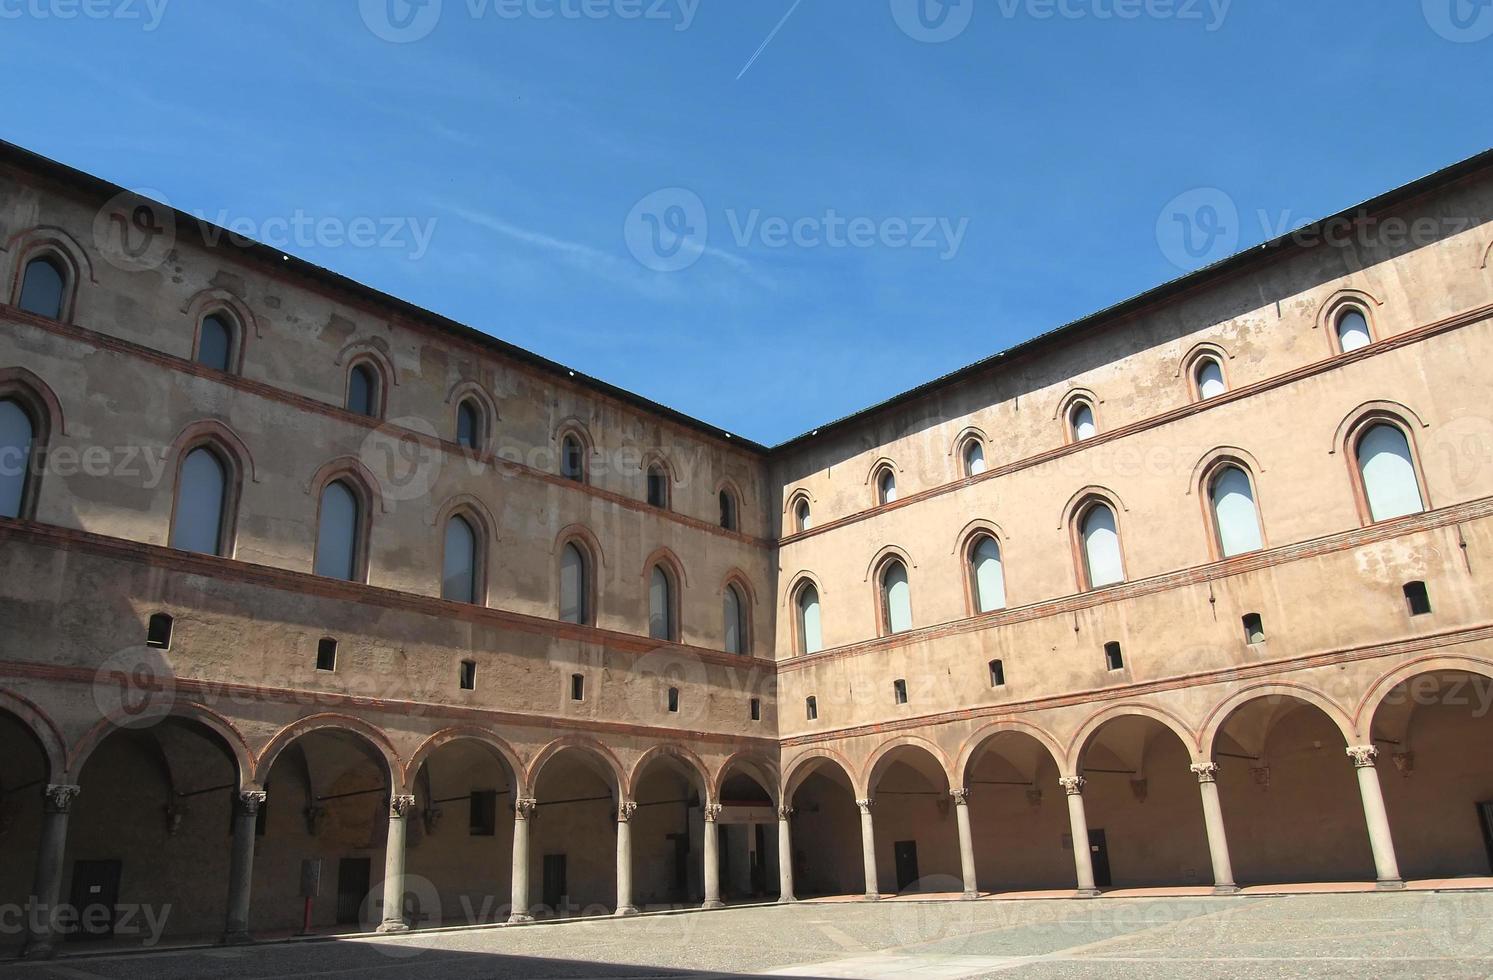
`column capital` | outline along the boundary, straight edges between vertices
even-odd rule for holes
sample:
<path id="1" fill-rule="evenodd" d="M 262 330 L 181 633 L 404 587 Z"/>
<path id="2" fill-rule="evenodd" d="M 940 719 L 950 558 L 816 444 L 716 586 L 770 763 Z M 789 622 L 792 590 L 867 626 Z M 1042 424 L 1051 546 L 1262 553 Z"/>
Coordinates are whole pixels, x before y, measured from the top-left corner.
<path id="1" fill-rule="evenodd" d="M 1069 796 L 1079 796 L 1082 794 L 1086 781 L 1084 777 L 1080 775 L 1068 775 L 1059 777 L 1059 782 Z"/>
<path id="2" fill-rule="evenodd" d="M 792 806 L 787 806 L 781 805 L 777 807 L 777 816 L 780 821 L 786 821 L 796 812 Z"/>
<path id="3" fill-rule="evenodd" d="M 963 787 L 950 790 L 950 794 L 954 802 L 957 806 L 967 806 L 970 792 L 968 787 Z"/>
<path id="4" fill-rule="evenodd" d="M 402 819 L 415 807 L 416 801 L 413 795 L 406 794 L 392 796 L 390 802 L 390 819 Z"/>
<path id="5" fill-rule="evenodd" d="M 1355 768 L 1374 768 L 1378 751 L 1377 747 L 1370 745 L 1363 746 L 1351 746 L 1346 749 L 1346 753 L 1352 758 Z"/>
<path id="6" fill-rule="evenodd" d="M 618 811 L 618 823 L 625 823 L 630 821 L 638 809 L 638 803 L 631 801 L 625 801 L 619 804 Z"/>
<path id="7" fill-rule="evenodd" d="M 1211 762 L 1195 763 L 1190 766 L 1190 770 L 1196 775 L 1200 784 L 1214 783 L 1219 769 L 1217 763 Z"/>
<path id="8" fill-rule="evenodd" d="M 255 816 L 267 800 L 267 792 L 262 789 L 241 791 L 238 795 L 238 801 L 243 812 Z"/>
<path id="9" fill-rule="evenodd" d="M 516 798 L 514 806 L 516 818 L 522 820 L 531 819 L 537 810 L 538 804 L 537 799 L 529 798 Z"/>
<path id="10" fill-rule="evenodd" d="M 705 805 L 704 810 L 704 818 L 706 822 L 717 822 L 723 811 L 723 805 L 719 803 L 710 803 Z"/>
<path id="11" fill-rule="evenodd" d="M 855 803 L 862 813 L 868 813 L 874 806 L 875 801 L 874 798 L 867 798 L 863 799 L 857 799 Z"/>
<path id="12" fill-rule="evenodd" d="M 47 812 L 56 813 L 68 813 L 74 800 L 80 792 L 80 786 L 72 784 L 48 784 L 44 790 L 44 805 Z"/>

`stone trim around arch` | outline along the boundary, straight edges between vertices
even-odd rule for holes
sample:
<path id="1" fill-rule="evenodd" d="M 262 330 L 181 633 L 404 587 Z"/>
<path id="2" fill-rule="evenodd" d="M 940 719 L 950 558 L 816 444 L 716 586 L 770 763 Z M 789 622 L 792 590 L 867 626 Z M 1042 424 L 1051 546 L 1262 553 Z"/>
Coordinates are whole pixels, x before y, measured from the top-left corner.
<path id="1" fill-rule="evenodd" d="M 1339 318 L 1347 309 L 1355 309 L 1362 313 L 1369 328 L 1371 343 L 1384 339 L 1384 334 L 1377 320 L 1377 310 L 1384 306 L 1384 302 L 1366 291 L 1355 288 L 1344 288 L 1336 291 L 1320 304 L 1313 322 L 1313 329 L 1323 331 L 1326 336 L 1331 356 L 1341 356 L 1342 352 L 1338 347 L 1337 326 Z"/>
<path id="2" fill-rule="evenodd" d="M 615 754 L 600 741 L 585 735 L 569 735 L 554 740 L 542 747 L 529 762 L 523 781 L 533 798 L 538 798 L 537 791 L 539 780 L 546 765 L 562 752 L 573 751 L 588 756 L 608 772 L 611 785 L 622 798 L 629 788 L 627 771 Z"/>
<path id="3" fill-rule="evenodd" d="M 255 785 L 262 786 L 268 779 L 275 762 L 284 749 L 300 738 L 318 731 L 340 731 L 362 738 L 383 762 L 391 794 L 395 796 L 406 795 L 408 791 L 403 779 L 404 765 L 396 748 L 382 730 L 354 716 L 328 712 L 306 716 L 281 728 L 259 752 L 255 766 Z"/>
<path id="4" fill-rule="evenodd" d="M 1274 696 L 1300 701 L 1317 708 L 1329 717 L 1349 746 L 1358 744 L 1356 729 L 1347 711 L 1333 699 L 1307 686 L 1288 682 L 1264 682 L 1243 689 L 1214 705 L 1204 717 L 1198 729 L 1197 758 L 1205 762 L 1214 761 L 1216 742 L 1221 729 L 1236 710 L 1253 701 Z"/>
<path id="5" fill-rule="evenodd" d="M 468 725 L 458 725 L 443 729 L 429 736 L 419 745 L 403 768 L 404 786 L 413 787 L 422 766 L 437 752 L 446 745 L 465 741 L 480 744 L 505 765 L 514 780 L 514 799 L 523 799 L 529 797 L 528 788 L 524 782 L 525 770 L 522 760 L 517 752 L 510 744 L 491 732 L 476 726 Z"/>
<path id="6" fill-rule="evenodd" d="M 261 788 L 263 784 L 256 767 L 254 754 L 240 730 L 228 719 L 202 704 L 188 701 L 175 701 L 162 719 L 173 718 L 194 723 L 208 729 L 218 736 L 234 763 L 240 792 Z M 102 718 L 70 748 L 66 767 L 67 777 L 66 782 L 77 784 L 87 761 L 102 742 L 115 732 L 128 730 L 128 726 L 116 725 L 110 718 Z"/>
<path id="7" fill-rule="evenodd" d="M 785 806 L 790 806 L 796 793 L 806 778 L 818 768 L 818 763 L 827 762 L 839 768 L 855 793 L 860 785 L 859 772 L 847 757 L 827 747 L 815 747 L 804 752 L 782 765 L 781 783 L 777 799 Z"/>
<path id="8" fill-rule="evenodd" d="M 720 803 L 721 791 L 728 778 L 738 769 L 758 783 L 772 801 L 774 806 L 778 806 L 782 791 L 782 781 L 779 765 L 769 757 L 754 750 L 740 750 L 730 755 L 711 775 L 709 785 L 709 802 Z M 760 769 L 760 774 L 751 773 L 747 766 L 754 766 Z"/>
<path id="9" fill-rule="evenodd" d="M 173 469 L 178 468 L 185 453 L 206 443 L 217 442 L 219 450 L 230 456 L 229 463 L 238 469 L 238 477 L 248 476 L 249 482 L 258 483 L 262 482 L 257 463 L 248 445 L 229 425 L 219 419 L 209 418 L 190 423 L 182 428 L 173 439 L 167 451 L 168 466 Z"/>
<path id="10" fill-rule="evenodd" d="M 69 772 L 69 751 L 62 731 L 41 707 L 18 692 L 0 688 L 0 713 L 9 714 L 31 731 L 43 753 L 48 769 L 47 783 L 66 783 L 65 775 Z"/>
<path id="11" fill-rule="evenodd" d="M 1106 724 L 1127 716 L 1142 717 L 1158 722 L 1178 737 L 1195 762 L 1210 761 L 1198 754 L 1200 741 L 1196 732 L 1181 718 L 1164 708 L 1139 702 L 1125 702 L 1108 706 L 1088 717 L 1071 738 L 1065 750 L 1062 771 L 1068 773 L 1081 773 L 1083 756 L 1093 738 Z"/>
<path id="12" fill-rule="evenodd" d="M 860 779 L 854 784 L 859 798 L 867 799 L 874 798 L 874 787 L 880 775 L 881 768 L 895 750 L 909 747 L 921 750 L 930 755 L 943 773 L 947 786 L 953 788 L 957 787 L 947 754 L 934 742 L 921 736 L 902 735 L 880 744 L 865 761 L 860 773 Z"/>
<path id="13" fill-rule="evenodd" d="M 1341 449 L 1344 462 L 1347 466 L 1356 510 L 1363 528 L 1375 524 L 1358 457 L 1358 442 L 1369 430 L 1380 424 L 1393 426 L 1403 434 L 1409 450 L 1413 469 L 1421 499 L 1423 513 L 1436 508 L 1423 465 L 1415 426 L 1425 429 L 1430 427 L 1412 410 L 1398 402 L 1376 401 L 1359 406 L 1339 424 L 1333 451 Z"/>
<path id="14" fill-rule="evenodd" d="M 696 782 L 702 794 L 708 798 L 703 802 L 713 802 L 715 797 L 712 791 L 712 782 L 709 768 L 700 757 L 684 745 L 676 743 L 663 743 L 647 749 L 633 764 L 627 774 L 625 798 L 630 800 L 635 797 L 636 788 L 648 769 L 659 760 L 671 757 L 692 774 L 692 780 Z"/>
<path id="15" fill-rule="evenodd" d="M 89 255 L 71 234 L 57 226 L 39 225 L 18 232 L 9 239 L 5 249 L 15 255 L 9 290 L 4 301 L 13 306 L 18 306 L 25 271 L 30 262 L 39 257 L 51 256 L 64 266 L 65 280 L 59 322 L 72 323 L 76 314 L 81 286 L 85 281 L 94 285 L 98 281 Z"/>
<path id="16" fill-rule="evenodd" d="M 1493 682 L 1493 661 L 1464 655 L 1437 653 L 1402 663 L 1383 673 L 1368 687 L 1355 706 L 1352 718 L 1352 722 L 1359 736 L 1359 744 L 1370 744 L 1373 723 L 1377 712 L 1391 691 L 1400 684 L 1426 674 L 1442 671 L 1459 671 L 1484 677 Z"/>
<path id="17" fill-rule="evenodd" d="M 963 785 L 967 782 L 970 765 L 984 745 L 997 736 L 1008 733 L 1020 734 L 1031 738 L 1045 749 L 1055 768 L 1061 774 L 1064 770 L 1065 751 L 1054 734 L 1033 723 L 1012 719 L 990 723 L 982 727 L 967 738 L 961 746 L 955 764 L 955 771 L 959 781 L 953 785 Z"/>

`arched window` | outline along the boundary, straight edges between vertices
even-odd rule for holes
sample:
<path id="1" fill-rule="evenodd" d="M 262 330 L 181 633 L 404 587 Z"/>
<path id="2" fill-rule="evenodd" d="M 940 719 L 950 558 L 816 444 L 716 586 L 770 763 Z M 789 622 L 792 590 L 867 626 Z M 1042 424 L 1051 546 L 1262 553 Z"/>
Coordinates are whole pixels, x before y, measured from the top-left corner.
<path id="1" fill-rule="evenodd" d="M 661 464 L 650 464 L 647 470 L 647 501 L 650 506 L 665 509 L 669 508 L 669 479 L 666 471 Z"/>
<path id="2" fill-rule="evenodd" d="M 172 548 L 201 554 L 226 556 L 228 538 L 229 484 L 228 470 L 217 453 L 205 446 L 200 446 L 187 454 L 181 466 L 178 478 L 174 517 L 170 542 Z"/>
<path id="3" fill-rule="evenodd" d="M 38 256 L 27 263 L 24 271 L 18 307 L 24 311 L 59 321 L 62 317 L 67 278 L 64 268 L 58 260 L 51 256 Z"/>
<path id="4" fill-rule="evenodd" d="M 562 439 L 561 456 L 561 475 L 566 479 L 582 483 L 586 481 L 585 454 L 581 440 L 573 435 L 567 435 Z"/>
<path id="5" fill-rule="evenodd" d="M 1337 321 L 1336 330 L 1340 352 L 1346 353 L 1366 346 L 1372 342 L 1372 337 L 1367 319 L 1363 312 L 1353 307 L 1341 313 Z"/>
<path id="6" fill-rule="evenodd" d="M 1194 373 L 1198 394 L 1201 399 L 1206 400 L 1214 398 L 1227 392 L 1227 387 L 1220 362 L 1210 357 L 1205 357 L 1198 361 Z"/>
<path id="7" fill-rule="evenodd" d="M 895 502 L 898 496 L 897 489 L 896 475 L 891 466 L 883 466 L 878 474 L 876 482 L 878 504 L 885 505 Z"/>
<path id="8" fill-rule="evenodd" d="M 474 399 L 469 398 L 461 401 L 458 406 L 456 431 L 457 443 L 464 448 L 475 451 L 481 447 L 484 435 L 483 416 L 482 410 Z"/>
<path id="9" fill-rule="evenodd" d="M 740 655 L 748 653 L 748 640 L 747 603 L 737 586 L 729 583 L 723 591 L 724 647 L 726 653 Z"/>
<path id="10" fill-rule="evenodd" d="M 794 508 L 796 531 L 801 532 L 810 530 L 813 525 L 811 507 L 807 498 L 800 498 Z"/>
<path id="11" fill-rule="evenodd" d="M 1256 501 L 1249 476 L 1237 466 L 1226 466 L 1215 474 L 1209 484 L 1209 497 L 1220 554 L 1226 558 L 1258 551 L 1264 547 Z"/>
<path id="12" fill-rule="evenodd" d="M 971 591 L 976 613 L 986 613 L 1002 609 L 1006 606 L 1005 584 L 1001 549 L 995 538 L 987 534 L 981 534 L 974 541 L 969 550 L 968 556 Z"/>
<path id="13" fill-rule="evenodd" d="M 811 583 L 805 583 L 799 590 L 795 600 L 797 615 L 797 628 L 800 651 L 805 654 L 816 653 L 823 649 L 820 597 L 816 587 Z"/>
<path id="14" fill-rule="evenodd" d="M 225 315 L 218 313 L 211 313 L 203 318 L 200 325 L 195 359 L 198 364 L 220 372 L 228 372 L 232 370 L 234 362 L 236 331 Z"/>
<path id="15" fill-rule="evenodd" d="M 719 494 L 720 522 L 722 528 L 732 531 L 737 531 L 739 527 L 737 503 L 735 497 L 730 490 L 722 489 Z"/>
<path id="16" fill-rule="evenodd" d="M 27 511 L 30 502 L 27 498 L 28 483 L 31 475 L 31 455 L 36 433 L 31 416 L 16 400 L 0 400 L 0 517 L 19 518 Z"/>
<path id="17" fill-rule="evenodd" d="M 912 618 L 909 577 L 906 566 L 900 560 L 891 560 L 884 565 L 880 577 L 880 588 L 884 630 L 887 635 L 904 632 L 912 628 Z"/>
<path id="18" fill-rule="evenodd" d="M 1083 512 L 1080 522 L 1080 539 L 1088 588 L 1095 589 L 1125 581 L 1119 536 L 1114 511 L 1105 503 L 1094 503 Z"/>
<path id="19" fill-rule="evenodd" d="M 1072 407 L 1069 414 L 1071 433 L 1074 441 L 1083 441 L 1093 438 L 1097 433 L 1097 427 L 1092 406 L 1087 401 L 1078 401 Z"/>
<path id="20" fill-rule="evenodd" d="M 350 581 L 357 580 L 362 557 L 362 505 L 358 496 L 344 481 L 338 480 L 328 484 L 322 492 L 314 573 L 326 577 Z"/>
<path id="21" fill-rule="evenodd" d="M 458 515 L 451 518 L 446 524 L 442 588 L 442 599 L 474 604 L 478 601 L 480 549 L 477 534 L 472 525 L 465 517 Z"/>
<path id="22" fill-rule="evenodd" d="M 978 476 L 986 471 L 986 465 L 985 452 L 982 444 L 977 438 L 971 438 L 966 442 L 963 452 L 963 458 L 964 472 L 966 477 Z"/>
<path id="23" fill-rule="evenodd" d="M 588 563 L 585 555 L 577 544 L 570 542 L 562 549 L 560 568 L 560 618 L 562 622 L 583 625 L 591 625 L 590 579 Z"/>
<path id="24" fill-rule="evenodd" d="M 1389 423 L 1378 423 L 1367 429 L 1357 441 L 1357 460 L 1363 491 L 1372 521 L 1377 522 L 1425 511 L 1425 502 L 1407 437 L 1401 429 Z"/>
<path id="25" fill-rule="evenodd" d="M 662 565 L 655 565 L 651 571 L 649 595 L 649 623 L 650 637 L 661 640 L 672 641 L 677 640 L 676 608 L 673 579 Z"/>
<path id="26" fill-rule="evenodd" d="M 381 392 L 378 372 L 369 363 L 358 363 L 349 371 L 346 407 L 349 412 L 375 419 L 380 414 Z"/>

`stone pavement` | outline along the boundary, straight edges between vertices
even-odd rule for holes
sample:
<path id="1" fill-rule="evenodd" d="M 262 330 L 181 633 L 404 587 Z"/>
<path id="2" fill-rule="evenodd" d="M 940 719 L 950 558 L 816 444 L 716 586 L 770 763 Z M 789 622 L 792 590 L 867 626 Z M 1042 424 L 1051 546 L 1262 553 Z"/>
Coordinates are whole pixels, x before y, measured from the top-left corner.
<path id="1" fill-rule="evenodd" d="M 943 980 L 988 977 L 1035 980 L 1046 978 L 1273 978 L 1486 977 L 1493 973 L 1493 892 L 1406 892 L 1259 897 L 824 904 L 733 909 L 705 914 L 592 920 L 512 929 L 468 929 L 403 936 L 266 944 L 250 948 L 184 950 L 109 956 L 72 956 L 48 963 L 13 963 L 0 967 L 4 980 L 133 980 L 265 980 L 300 977 L 376 980 L 399 977 L 443 980 L 574 978 L 794 977 Z"/>

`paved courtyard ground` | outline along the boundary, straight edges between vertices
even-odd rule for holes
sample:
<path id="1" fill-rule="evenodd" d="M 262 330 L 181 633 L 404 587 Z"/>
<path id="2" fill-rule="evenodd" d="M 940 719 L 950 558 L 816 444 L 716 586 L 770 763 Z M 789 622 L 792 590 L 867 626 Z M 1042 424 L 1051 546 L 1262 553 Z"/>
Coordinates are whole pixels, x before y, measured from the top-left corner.
<path id="1" fill-rule="evenodd" d="M 37 979 L 250 980 L 299 977 L 374 979 L 409 977 L 433 980 L 506 980 L 512 978 L 652 978 L 789 976 L 831 978 L 1100 978 L 1275 978 L 1486 977 L 1493 974 L 1493 893 L 1412 893 L 1213 898 L 811 904 L 504 929 L 477 929 L 386 938 L 268 944 L 247 948 L 167 951 L 0 965 L 0 976 Z"/>

